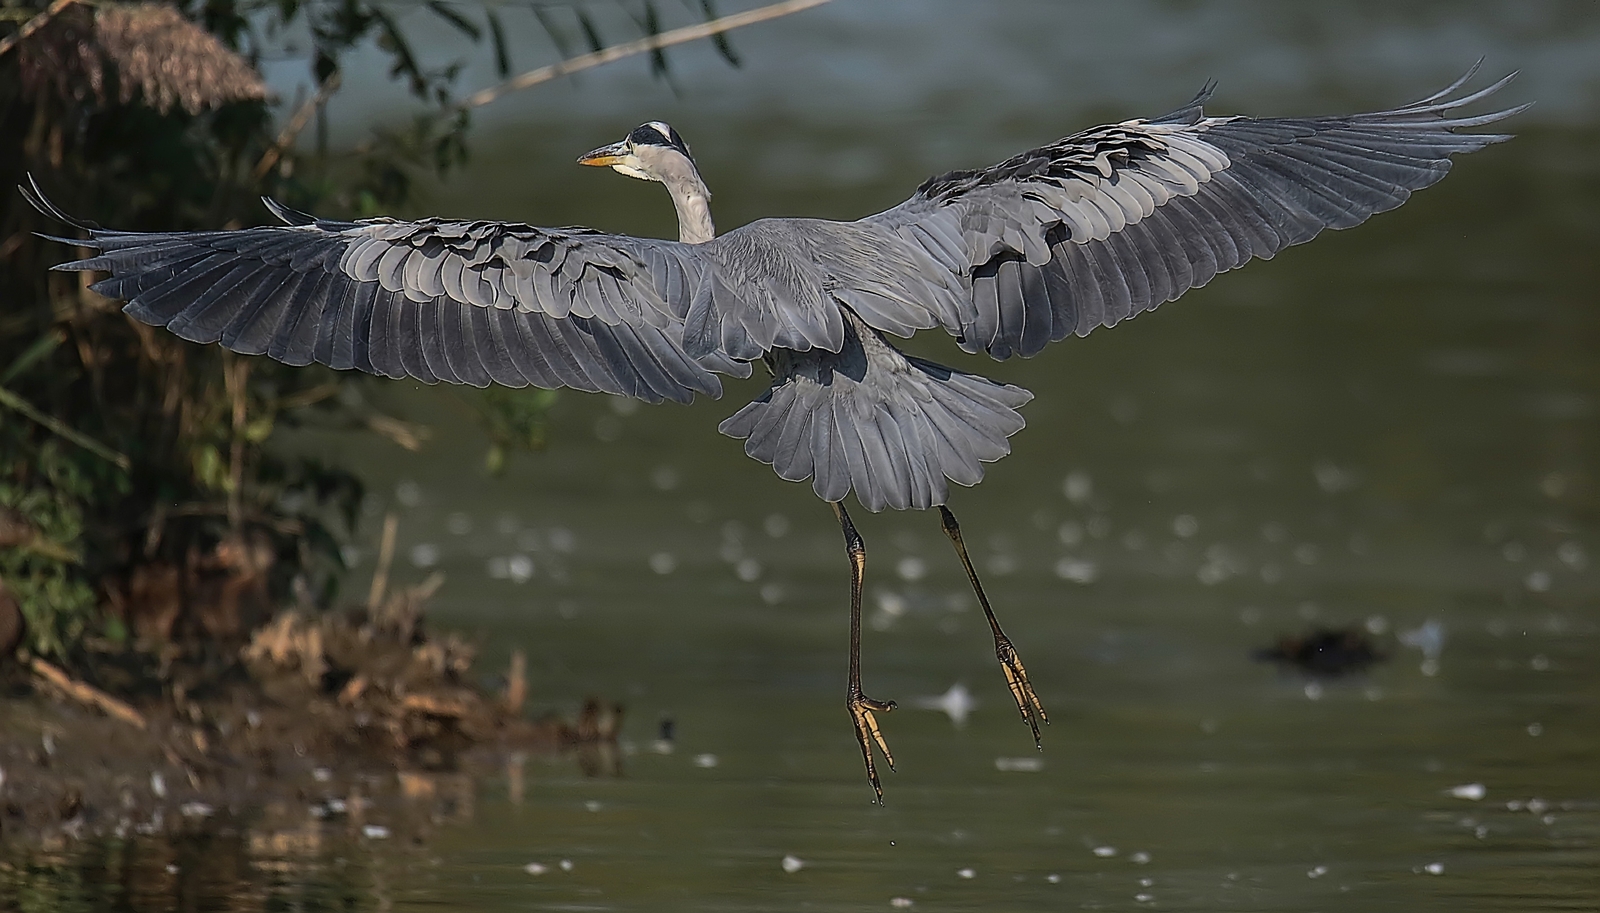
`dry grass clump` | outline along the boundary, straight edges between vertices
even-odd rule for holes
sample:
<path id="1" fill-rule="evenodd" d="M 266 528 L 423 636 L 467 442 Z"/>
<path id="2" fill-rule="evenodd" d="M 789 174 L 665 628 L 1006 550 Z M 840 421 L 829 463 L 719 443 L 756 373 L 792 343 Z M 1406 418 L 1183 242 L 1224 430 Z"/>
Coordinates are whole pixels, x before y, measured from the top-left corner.
<path id="1" fill-rule="evenodd" d="M 102 6 L 96 12 L 96 34 L 103 52 L 118 71 L 122 103 L 130 103 L 136 89 L 147 104 L 165 113 L 178 104 L 191 114 L 230 102 L 266 99 L 268 90 L 258 73 L 239 55 L 222 44 L 216 37 L 183 17 L 174 7 L 158 4 Z"/>
<path id="2" fill-rule="evenodd" d="M 46 90 L 63 99 L 81 101 L 92 95 L 100 103 L 106 102 L 107 68 L 114 74 L 119 102 L 129 105 L 136 97 L 164 114 L 179 106 L 192 115 L 233 102 L 265 100 L 269 90 L 253 66 L 209 32 L 185 18 L 174 6 L 151 3 L 90 8 L 79 4 L 62 10 L 18 46 L 20 77 L 30 95 Z"/>

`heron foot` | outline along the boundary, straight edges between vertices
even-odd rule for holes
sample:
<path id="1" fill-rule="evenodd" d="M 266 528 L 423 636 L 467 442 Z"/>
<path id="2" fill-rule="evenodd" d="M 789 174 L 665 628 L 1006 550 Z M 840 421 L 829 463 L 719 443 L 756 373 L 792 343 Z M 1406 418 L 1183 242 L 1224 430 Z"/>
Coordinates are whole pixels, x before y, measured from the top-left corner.
<path id="1" fill-rule="evenodd" d="M 1009 689 L 1023 720 L 1030 726 L 1037 748 L 1042 750 L 1039 725 L 1041 721 L 1048 725 L 1048 717 L 1028 678 L 1025 668 L 1016 650 L 1008 638 L 1002 634 L 996 636 L 996 654 L 1005 676 Z"/>
<path id="2" fill-rule="evenodd" d="M 847 701 L 863 757 L 868 778 L 875 792 L 877 804 L 883 804 L 883 791 L 876 771 L 872 749 L 873 742 L 881 752 L 891 771 L 895 769 L 892 755 L 875 719 L 874 712 L 888 712 L 896 709 L 896 703 L 892 701 L 885 702 L 866 697 L 858 690 L 852 690 Z"/>

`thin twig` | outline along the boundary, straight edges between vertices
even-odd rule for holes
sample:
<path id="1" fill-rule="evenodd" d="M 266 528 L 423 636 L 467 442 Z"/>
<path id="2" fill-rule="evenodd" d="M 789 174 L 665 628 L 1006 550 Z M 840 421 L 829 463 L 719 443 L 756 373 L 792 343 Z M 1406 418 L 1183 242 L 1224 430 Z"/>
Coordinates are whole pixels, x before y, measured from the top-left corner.
<path id="1" fill-rule="evenodd" d="M 336 71 L 320 85 L 316 93 L 301 105 L 253 169 L 252 179 L 258 181 L 264 178 L 293 144 L 299 133 L 303 131 L 316 111 L 320 109 L 339 88 L 342 80 L 340 73 Z"/>
<path id="2" fill-rule="evenodd" d="M 235 533 L 240 529 L 242 518 L 243 465 L 245 454 L 245 429 L 247 418 L 247 390 L 250 362 L 225 352 L 223 365 L 226 390 L 231 400 L 232 436 L 230 447 L 230 469 L 228 499 L 228 514 L 230 527 Z"/>
<path id="3" fill-rule="evenodd" d="M 520 713 L 526 697 L 526 660 L 522 649 L 514 649 L 511 656 L 506 685 L 503 694 L 503 706 L 507 712 L 514 715 Z"/>
<path id="4" fill-rule="evenodd" d="M 369 429 L 389 439 L 406 450 L 414 452 L 420 451 L 431 436 L 431 430 L 427 426 L 408 422 L 374 412 L 366 418 L 365 423 Z"/>
<path id="5" fill-rule="evenodd" d="M 370 612 L 376 612 L 384 597 L 387 586 L 388 577 L 393 558 L 399 517 L 391 510 L 385 517 L 377 565 L 369 592 L 368 607 Z"/>
<path id="6" fill-rule="evenodd" d="M 38 410 L 25 400 L 3 387 L 0 387 L 0 405 L 11 409 L 41 425 L 56 434 L 125 470 L 131 469 L 131 461 L 127 456 L 113 450 Z"/>
<path id="7" fill-rule="evenodd" d="M 509 93 L 522 90 L 563 76 L 628 57 L 711 36 L 749 25 L 792 14 L 824 4 L 830 0 L 786 0 L 770 5 L 722 17 L 706 22 L 672 30 L 567 59 L 554 64 L 529 71 L 511 79 L 473 94 L 459 104 L 458 109 L 469 109 L 483 106 Z"/>
<path id="8" fill-rule="evenodd" d="M 142 729 L 147 725 L 144 717 L 130 705 L 84 682 L 74 679 L 61 669 L 37 657 L 30 659 L 30 668 L 40 679 L 74 700 L 97 709 Z"/>
<path id="9" fill-rule="evenodd" d="M 280 398 L 273 405 L 274 409 L 281 412 L 304 407 L 318 403 L 340 392 L 341 384 L 337 381 L 331 381 L 320 385 L 296 392 Z"/>
<path id="10" fill-rule="evenodd" d="M 0 57 L 2 57 L 16 45 L 27 38 L 76 0 L 56 0 L 47 9 L 25 22 L 18 31 L 0 40 Z"/>

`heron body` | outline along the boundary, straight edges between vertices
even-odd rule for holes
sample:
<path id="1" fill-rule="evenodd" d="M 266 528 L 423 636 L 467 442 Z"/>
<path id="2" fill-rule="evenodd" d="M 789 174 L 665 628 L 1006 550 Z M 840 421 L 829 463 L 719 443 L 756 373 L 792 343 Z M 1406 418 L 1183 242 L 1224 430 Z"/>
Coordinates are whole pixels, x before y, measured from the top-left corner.
<path id="1" fill-rule="evenodd" d="M 1017 410 L 1033 397 L 1029 391 L 903 354 L 890 339 L 941 328 L 965 351 L 1003 359 L 1036 355 L 1048 344 L 1138 315 L 1247 262 L 1395 207 L 1448 172 L 1452 156 L 1510 138 L 1503 134 L 1458 132 L 1502 120 L 1521 107 L 1464 117 L 1457 110 L 1496 91 L 1512 77 L 1459 96 L 1476 67 L 1440 93 L 1394 110 L 1338 117 L 1258 119 L 1204 114 L 1211 86 L 1172 114 L 1086 130 L 987 168 L 932 177 L 900 206 L 853 222 L 771 217 L 717 235 L 706 186 L 685 143 L 673 128 L 654 121 L 579 160 L 666 185 L 680 220 L 678 241 L 488 221 L 323 220 L 265 201 L 286 225 L 225 231 L 148 233 L 109 231 L 74 222 L 30 186 L 22 190 L 41 210 L 83 230 L 96 256 L 57 267 L 107 271 L 94 290 L 125 301 L 128 314 L 189 339 L 286 361 L 434 382 L 578 389 L 659 401 L 721 395 L 719 375 L 747 377 L 758 360 L 772 373 L 771 387 L 719 426 L 785 480 L 808 481 L 840 521 L 852 565 L 850 709 L 874 789 L 873 742 L 889 755 L 873 714 L 894 707 L 861 694 L 859 660 L 863 545 L 842 502 L 852 492 L 867 510 L 937 508 L 991 625 L 997 653 L 1022 717 L 1037 731 L 1044 714 L 1019 658 L 994 617 L 947 505 L 950 482 L 974 486 L 1025 423 Z"/>

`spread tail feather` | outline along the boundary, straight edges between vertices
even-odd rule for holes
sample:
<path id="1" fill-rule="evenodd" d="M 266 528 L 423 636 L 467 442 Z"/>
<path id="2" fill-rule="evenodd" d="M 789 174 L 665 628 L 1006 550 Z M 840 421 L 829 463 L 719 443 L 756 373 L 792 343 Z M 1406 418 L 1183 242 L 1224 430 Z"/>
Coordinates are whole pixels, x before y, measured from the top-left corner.
<path id="1" fill-rule="evenodd" d="M 840 352 L 775 350 L 773 356 L 774 384 L 760 397 L 723 422 L 718 430 L 732 437 L 746 439 L 746 454 L 772 466 L 780 477 L 794 482 L 812 478 L 815 493 L 826 501 L 840 501 L 853 489 L 862 505 L 874 513 L 887 507 L 925 509 L 946 503 L 949 480 L 970 487 L 983 477 L 983 463 L 996 461 L 1010 452 L 1008 438 L 1026 424 L 1016 410 L 1033 398 L 1029 391 L 904 355 L 847 311 L 845 342 Z"/>

